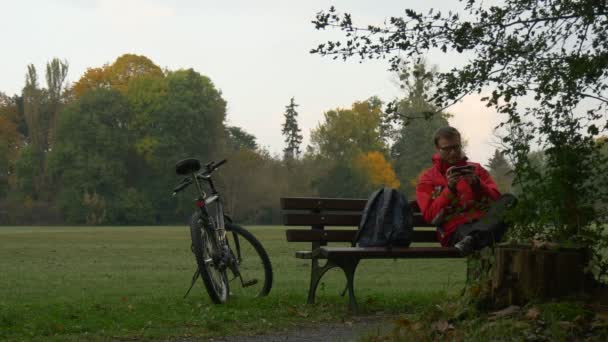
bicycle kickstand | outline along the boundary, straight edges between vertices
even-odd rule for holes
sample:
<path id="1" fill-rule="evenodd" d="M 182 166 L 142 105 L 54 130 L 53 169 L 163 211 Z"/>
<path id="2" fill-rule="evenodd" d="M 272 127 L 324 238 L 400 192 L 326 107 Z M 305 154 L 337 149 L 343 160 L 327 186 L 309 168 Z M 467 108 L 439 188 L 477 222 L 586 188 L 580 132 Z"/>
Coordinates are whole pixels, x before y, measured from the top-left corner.
<path id="1" fill-rule="evenodd" d="M 188 295 L 193 287 L 196 281 L 200 275 L 200 271 L 198 267 L 197 268 L 192 278 L 191 284 L 189 288 L 183 298 L 185 299 Z"/>

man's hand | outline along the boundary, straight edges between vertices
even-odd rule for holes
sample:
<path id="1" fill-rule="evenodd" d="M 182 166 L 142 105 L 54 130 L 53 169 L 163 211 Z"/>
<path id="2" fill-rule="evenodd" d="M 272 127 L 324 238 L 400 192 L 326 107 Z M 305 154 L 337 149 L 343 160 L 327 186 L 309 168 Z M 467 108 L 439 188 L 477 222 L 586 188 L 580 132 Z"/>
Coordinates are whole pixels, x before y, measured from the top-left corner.
<path id="1" fill-rule="evenodd" d="M 448 172 L 447 177 L 448 184 L 448 188 L 454 193 L 456 193 L 456 186 L 461 176 L 460 174 L 456 173 L 452 173 Z"/>
<path id="2" fill-rule="evenodd" d="M 472 173 L 468 173 L 464 175 L 463 176 L 463 177 L 468 184 L 470 184 L 471 188 L 475 191 L 478 191 L 480 188 L 480 180 L 478 176 L 476 174 Z"/>

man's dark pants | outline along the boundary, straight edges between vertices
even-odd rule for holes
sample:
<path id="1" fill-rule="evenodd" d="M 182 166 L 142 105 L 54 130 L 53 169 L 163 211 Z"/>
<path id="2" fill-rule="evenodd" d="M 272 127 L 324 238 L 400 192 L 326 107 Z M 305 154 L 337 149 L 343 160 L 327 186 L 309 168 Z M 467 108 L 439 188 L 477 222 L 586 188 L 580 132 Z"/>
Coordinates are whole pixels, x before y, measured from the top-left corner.
<path id="1" fill-rule="evenodd" d="M 516 197 L 510 194 L 503 194 L 500 198 L 491 204 L 487 212 L 480 220 L 470 223 L 459 225 L 453 234 L 450 243 L 451 247 L 470 234 L 475 238 L 475 249 L 480 249 L 484 247 L 492 245 L 496 242 L 500 241 L 507 229 L 507 225 L 504 220 L 505 214 L 507 210 L 515 205 L 517 201 Z"/>

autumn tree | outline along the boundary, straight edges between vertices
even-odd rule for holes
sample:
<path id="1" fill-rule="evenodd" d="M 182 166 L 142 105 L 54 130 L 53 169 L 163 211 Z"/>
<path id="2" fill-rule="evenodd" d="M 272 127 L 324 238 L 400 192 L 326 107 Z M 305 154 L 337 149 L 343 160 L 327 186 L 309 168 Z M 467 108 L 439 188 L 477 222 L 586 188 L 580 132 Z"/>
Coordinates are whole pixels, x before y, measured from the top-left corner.
<path id="1" fill-rule="evenodd" d="M 301 130 L 298 125 L 297 118 L 298 114 L 296 110 L 297 105 L 293 97 L 290 100 L 290 104 L 286 106 L 286 110 L 284 114 L 285 120 L 282 126 L 282 133 L 285 138 L 285 142 L 286 146 L 283 150 L 285 160 L 292 160 L 298 158 L 300 151 L 300 147 L 302 140 Z"/>
<path id="2" fill-rule="evenodd" d="M 367 176 L 368 182 L 371 187 L 374 188 L 384 187 L 399 188 L 400 183 L 390 163 L 388 162 L 383 154 L 377 151 L 372 151 L 355 157 L 354 161 L 354 165 L 357 169 L 361 170 L 363 174 Z"/>
<path id="3" fill-rule="evenodd" d="M 73 86 L 71 90 L 75 97 L 79 97 L 89 90 L 98 89 L 114 89 L 124 93 L 127 91 L 129 83 L 132 79 L 136 79 L 144 77 L 149 78 L 159 78 L 163 77 L 163 71 L 147 57 L 141 55 L 129 54 L 124 54 L 119 57 L 111 64 L 107 64 L 101 67 L 89 68 L 85 73 Z"/>
<path id="4" fill-rule="evenodd" d="M 369 100 L 354 103 L 350 109 L 340 109 L 330 110 L 324 113 L 324 121 L 311 131 L 311 143 L 316 153 L 331 160 L 351 160 L 357 155 L 363 152 L 374 151 L 382 151 L 386 150 L 386 146 L 381 128 L 382 116 L 381 103 L 373 98 Z"/>
<path id="5" fill-rule="evenodd" d="M 387 149 L 382 125 L 383 115 L 381 108 L 381 102 L 374 97 L 366 101 L 357 102 L 352 105 L 351 109 L 339 109 L 327 111 L 324 115 L 324 120 L 311 133 L 312 153 L 316 154 L 318 162 L 328 169 L 311 182 L 321 196 L 336 197 L 367 197 L 371 188 L 369 174 L 365 169 L 356 167 L 355 159 L 360 156 L 374 151 L 386 154 Z"/>

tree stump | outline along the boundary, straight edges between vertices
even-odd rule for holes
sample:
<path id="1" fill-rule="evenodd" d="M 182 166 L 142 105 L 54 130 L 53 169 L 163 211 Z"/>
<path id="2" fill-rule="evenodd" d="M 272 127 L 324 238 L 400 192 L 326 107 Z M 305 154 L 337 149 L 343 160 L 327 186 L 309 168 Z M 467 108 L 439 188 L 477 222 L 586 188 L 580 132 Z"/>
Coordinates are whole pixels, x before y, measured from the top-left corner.
<path id="1" fill-rule="evenodd" d="M 583 292 L 587 278 L 584 272 L 585 267 L 588 261 L 588 255 L 586 250 L 582 248 L 538 249 L 529 246 L 496 246 L 495 251 L 495 260 L 492 284 L 492 298 L 496 306 L 509 305 L 523 305 L 533 299 L 542 299 L 555 298 Z"/>

